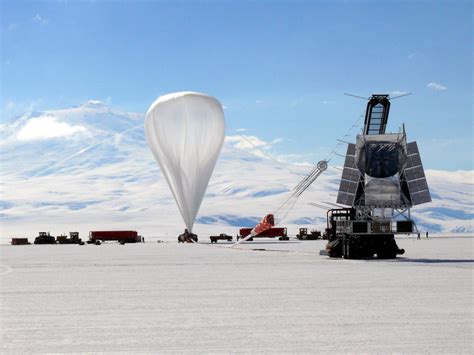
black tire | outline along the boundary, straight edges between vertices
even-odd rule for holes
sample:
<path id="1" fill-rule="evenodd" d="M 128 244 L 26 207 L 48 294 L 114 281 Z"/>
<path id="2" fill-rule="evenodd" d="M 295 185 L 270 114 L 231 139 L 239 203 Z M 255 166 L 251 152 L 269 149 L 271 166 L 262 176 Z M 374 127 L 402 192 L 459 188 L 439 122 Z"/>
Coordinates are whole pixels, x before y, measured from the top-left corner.
<path id="1" fill-rule="evenodd" d="M 342 257 L 345 259 L 349 259 L 350 257 L 350 253 L 348 239 L 346 236 L 344 236 L 342 246 Z"/>

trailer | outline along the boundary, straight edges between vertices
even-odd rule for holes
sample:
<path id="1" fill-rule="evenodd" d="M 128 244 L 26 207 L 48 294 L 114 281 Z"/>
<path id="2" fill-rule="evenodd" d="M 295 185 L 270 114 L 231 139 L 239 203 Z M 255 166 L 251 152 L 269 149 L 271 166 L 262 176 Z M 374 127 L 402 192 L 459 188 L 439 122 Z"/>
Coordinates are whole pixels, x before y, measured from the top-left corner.
<path id="1" fill-rule="evenodd" d="M 289 240 L 289 237 L 287 235 L 287 229 L 286 227 L 282 227 L 274 228 L 273 227 L 264 231 L 253 237 L 248 239 L 248 241 L 252 241 L 254 237 L 255 238 L 274 238 L 278 237 L 278 239 L 282 241 L 285 240 Z M 250 235 L 252 228 L 241 228 L 239 231 L 239 235 L 237 236 L 237 240 L 242 239 Z"/>
<path id="2" fill-rule="evenodd" d="M 11 241 L 11 245 L 28 245 L 32 244 L 28 241 L 28 238 L 12 238 Z"/>
<path id="3" fill-rule="evenodd" d="M 94 244 L 99 245 L 103 242 L 108 241 L 117 241 L 121 244 L 142 242 L 142 236 L 138 235 L 137 231 L 133 231 L 129 230 L 130 231 L 89 231 L 89 240 L 86 242 L 89 244 Z"/>
<path id="4" fill-rule="evenodd" d="M 210 236 L 211 243 L 217 243 L 218 240 L 221 240 L 232 241 L 233 237 L 226 234 L 221 234 L 218 236 Z"/>

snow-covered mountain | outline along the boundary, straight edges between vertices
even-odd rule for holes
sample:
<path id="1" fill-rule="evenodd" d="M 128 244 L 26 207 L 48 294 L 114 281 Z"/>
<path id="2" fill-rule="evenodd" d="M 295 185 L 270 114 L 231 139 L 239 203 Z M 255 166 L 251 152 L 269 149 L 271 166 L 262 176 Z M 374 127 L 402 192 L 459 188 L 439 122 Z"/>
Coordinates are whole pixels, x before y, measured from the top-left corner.
<path id="1" fill-rule="evenodd" d="M 1 242 L 5 243 L 13 236 L 33 237 L 39 231 L 50 231 L 54 234 L 77 230 L 83 235 L 94 229 L 136 229 L 146 236 L 174 239 L 184 226 L 171 194 L 146 144 L 143 129 L 143 115 L 117 111 L 98 101 L 92 100 L 83 105 L 68 109 L 26 113 L 0 126 L 2 140 L 0 156 L 1 168 L 0 230 Z M 252 226 L 264 215 L 273 211 L 288 197 L 288 193 L 311 168 L 309 164 L 276 163 L 247 142 L 252 139 L 259 142 L 257 137 L 244 138 L 237 133 L 229 133 L 212 177 L 194 228 L 198 234 L 222 232 L 235 234 L 241 226 Z M 474 206 L 473 199 L 473 171 L 452 172 L 427 170 L 428 182 L 432 192 L 433 202 L 413 209 L 412 213 L 420 229 L 443 233 L 473 233 Z M 299 225 L 323 229 L 325 222 L 325 211 L 308 205 L 309 201 L 334 203 L 341 171 L 331 167 L 299 200 L 285 220 L 291 234 L 295 234 Z"/>

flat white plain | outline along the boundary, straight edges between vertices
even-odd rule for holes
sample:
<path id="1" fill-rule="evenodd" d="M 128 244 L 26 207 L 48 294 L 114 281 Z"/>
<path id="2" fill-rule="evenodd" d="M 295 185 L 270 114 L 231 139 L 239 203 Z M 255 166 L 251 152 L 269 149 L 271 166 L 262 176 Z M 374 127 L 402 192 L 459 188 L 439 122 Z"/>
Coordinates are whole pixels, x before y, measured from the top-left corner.
<path id="1" fill-rule="evenodd" d="M 406 249 L 406 254 L 395 260 L 354 260 L 332 259 L 318 254 L 325 241 L 298 241 L 280 242 L 260 240 L 243 244 L 237 250 L 208 244 L 147 243 L 121 246 L 115 243 L 94 246 L 60 245 L 0 246 L 2 270 L 0 281 L 2 353 L 58 352 L 195 353 L 295 353 L 333 352 L 473 353 L 473 238 L 398 239 L 399 246 Z"/>

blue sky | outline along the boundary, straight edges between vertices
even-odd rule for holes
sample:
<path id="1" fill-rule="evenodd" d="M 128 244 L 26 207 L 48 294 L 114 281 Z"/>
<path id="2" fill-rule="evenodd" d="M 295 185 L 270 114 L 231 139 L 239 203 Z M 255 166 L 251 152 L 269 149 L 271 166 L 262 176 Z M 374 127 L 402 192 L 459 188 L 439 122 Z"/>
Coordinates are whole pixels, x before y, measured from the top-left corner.
<path id="1" fill-rule="evenodd" d="M 395 131 L 405 122 L 409 140 L 418 140 L 426 168 L 451 170 L 472 169 L 473 165 L 473 34 L 473 7 L 470 1 L 182 1 L 19 1 L 1 0 L 1 120 L 6 121 L 25 111 L 71 107 L 92 99 L 99 99 L 127 111 L 144 112 L 157 96 L 176 91 L 201 91 L 215 96 L 224 103 L 229 135 L 239 128 L 249 129 L 245 133 L 269 141 L 279 138 L 270 151 L 276 155 L 294 155 L 294 159 L 316 162 L 325 155 L 365 109 L 365 101 L 345 96 L 344 92 L 367 96 L 373 93 L 392 93 L 413 92 L 411 96 L 393 101 L 388 129 Z"/>

